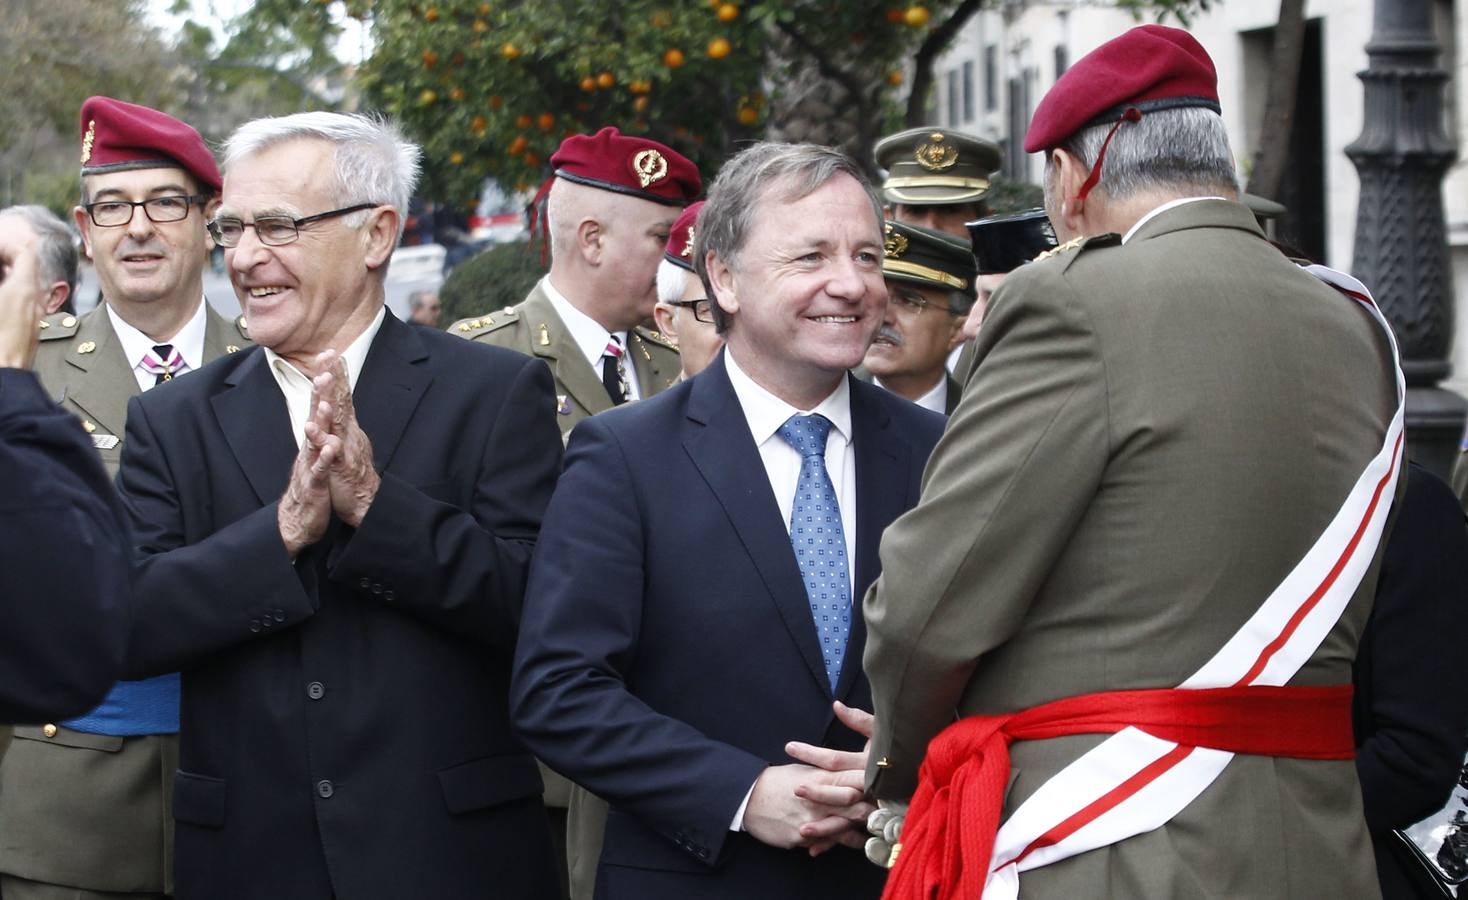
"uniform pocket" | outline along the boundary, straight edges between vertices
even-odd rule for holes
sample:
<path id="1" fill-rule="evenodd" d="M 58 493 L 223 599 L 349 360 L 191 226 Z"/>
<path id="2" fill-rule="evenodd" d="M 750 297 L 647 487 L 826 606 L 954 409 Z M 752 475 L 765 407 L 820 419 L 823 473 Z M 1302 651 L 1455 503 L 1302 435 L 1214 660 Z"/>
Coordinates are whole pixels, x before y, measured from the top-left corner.
<path id="1" fill-rule="evenodd" d="M 52 725 L 45 728 L 55 729 L 53 735 L 48 737 L 45 730 L 38 726 L 14 726 L 13 737 L 18 740 L 29 740 L 47 744 L 112 753 L 120 752 L 125 738 L 119 736 L 92 734 Z"/>

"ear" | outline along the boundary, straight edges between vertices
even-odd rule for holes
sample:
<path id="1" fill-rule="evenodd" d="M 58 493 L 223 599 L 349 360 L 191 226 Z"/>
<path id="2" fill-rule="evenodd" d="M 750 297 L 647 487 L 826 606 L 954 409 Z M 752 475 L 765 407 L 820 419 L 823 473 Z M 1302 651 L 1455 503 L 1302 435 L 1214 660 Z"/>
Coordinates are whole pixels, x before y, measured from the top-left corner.
<path id="1" fill-rule="evenodd" d="M 206 225 L 206 237 L 208 244 L 208 248 L 212 250 L 216 245 L 212 234 L 207 227 L 207 223 L 211 221 L 215 216 L 221 204 L 221 198 L 216 194 L 204 204 L 202 212 L 204 221 Z"/>
<path id="2" fill-rule="evenodd" d="M 606 232 L 604 225 L 598 220 L 592 217 L 586 217 L 579 221 L 576 228 L 576 240 L 577 248 L 586 262 L 590 265 L 595 266 L 600 265 L 605 248 Z"/>
<path id="3" fill-rule="evenodd" d="M 50 315 L 59 311 L 71 293 L 70 288 L 65 281 L 57 281 L 48 286 L 46 295 L 43 301 L 44 315 Z"/>
<path id="4" fill-rule="evenodd" d="M 714 292 L 713 299 L 726 314 L 733 316 L 738 312 L 739 304 L 737 296 L 735 271 L 712 251 L 707 251 L 705 259 L 708 280 Z"/>
<path id="5" fill-rule="evenodd" d="M 1089 168 L 1083 165 L 1079 159 L 1063 149 L 1059 148 L 1052 151 L 1056 171 L 1057 187 L 1057 195 L 1061 204 L 1061 216 L 1065 221 L 1068 231 L 1072 233 L 1084 233 L 1080 223 L 1084 215 L 1086 200 L 1078 196 L 1082 187 L 1089 176 Z"/>
<path id="6" fill-rule="evenodd" d="M 397 242 L 400 217 L 398 211 L 390 206 L 382 206 L 373 211 L 365 231 L 366 251 L 365 262 L 369 270 L 375 270 L 384 265 L 389 258 Z"/>
<path id="7" fill-rule="evenodd" d="M 82 206 L 78 205 L 73 210 L 73 218 L 84 245 L 87 257 L 94 259 L 90 238 L 90 229 L 91 223 L 88 213 Z"/>
<path id="8" fill-rule="evenodd" d="M 947 346 L 949 352 L 961 345 L 965 341 L 964 331 L 964 327 L 971 313 L 960 316 L 956 316 L 952 317 L 951 329 L 948 341 Z"/>
<path id="9" fill-rule="evenodd" d="M 675 308 L 660 302 L 654 306 L 653 315 L 657 328 L 663 335 L 676 344 L 678 339 L 675 321 Z"/>

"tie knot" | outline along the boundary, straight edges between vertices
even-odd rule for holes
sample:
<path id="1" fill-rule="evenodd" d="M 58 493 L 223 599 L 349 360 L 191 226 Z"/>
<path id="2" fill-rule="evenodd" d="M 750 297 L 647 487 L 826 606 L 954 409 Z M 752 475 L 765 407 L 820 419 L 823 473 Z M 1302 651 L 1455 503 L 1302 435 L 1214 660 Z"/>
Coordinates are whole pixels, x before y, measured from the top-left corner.
<path id="1" fill-rule="evenodd" d="M 832 422 L 821 415 L 815 414 L 809 416 L 795 415 L 786 420 L 776 432 L 804 458 L 814 456 L 824 456 L 826 446 Z"/>
<path id="2" fill-rule="evenodd" d="M 604 352 L 604 356 L 609 356 L 615 359 L 620 359 L 624 351 L 620 339 L 617 335 L 613 334 L 610 338 Z"/>

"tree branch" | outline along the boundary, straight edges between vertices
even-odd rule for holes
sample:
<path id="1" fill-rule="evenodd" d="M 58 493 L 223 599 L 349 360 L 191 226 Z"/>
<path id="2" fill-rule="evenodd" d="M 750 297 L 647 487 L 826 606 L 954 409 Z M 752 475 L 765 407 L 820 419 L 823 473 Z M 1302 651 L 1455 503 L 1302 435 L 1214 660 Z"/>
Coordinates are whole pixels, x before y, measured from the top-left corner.
<path id="1" fill-rule="evenodd" d="M 925 124 L 926 98 L 934 81 L 933 64 L 938 54 L 945 50 L 962 27 L 983 5 L 983 0 L 964 0 L 946 20 L 927 35 L 914 57 L 914 74 L 904 119 L 906 127 L 918 127 Z"/>

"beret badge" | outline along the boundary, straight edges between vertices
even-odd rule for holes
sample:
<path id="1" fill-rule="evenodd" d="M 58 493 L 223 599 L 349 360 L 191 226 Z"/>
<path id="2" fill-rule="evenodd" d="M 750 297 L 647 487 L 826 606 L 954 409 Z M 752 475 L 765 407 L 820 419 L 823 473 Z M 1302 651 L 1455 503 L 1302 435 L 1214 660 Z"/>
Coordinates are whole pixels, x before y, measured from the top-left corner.
<path id="1" fill-rule="evenodd" d="M 95 120 L 90 120 L 85 134 L 82 141 L 80 163 L 84 165 L 88 162 L 92 154 L 92 149 L 95 138 L 96 123 Z"/>
<path id="2" fill-rule="evenodd" d="M 641 151 L 633 157 L 632 166 L 634 173 L 638 176 L 641 186 L 645 188 L 667 176 L 668 170 L 668 163 L 665 157 L 657 150 L 648 148 Z"/>

